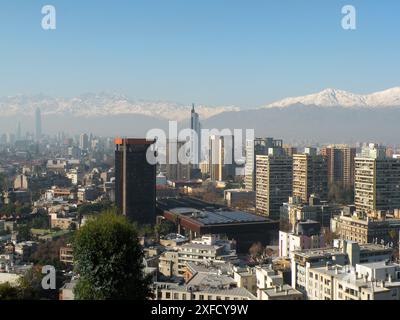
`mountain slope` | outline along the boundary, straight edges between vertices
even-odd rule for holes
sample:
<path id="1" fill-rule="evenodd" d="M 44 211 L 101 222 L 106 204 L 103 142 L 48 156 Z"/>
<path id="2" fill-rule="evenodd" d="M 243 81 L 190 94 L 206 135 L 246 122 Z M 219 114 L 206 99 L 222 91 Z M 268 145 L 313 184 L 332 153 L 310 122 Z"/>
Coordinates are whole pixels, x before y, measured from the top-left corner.
<path id="1" fill-rule="evenodd" d="M 21 95 L 0 98 L 0 116 L 29 115 L 33 115 L 36 108 L 40 108 L 43 115 L 53 115 L 83 117 L 89 117 L 112 116 L 128 114 L 135 114 L 155 117 L 163 119 L 174 120 L 180 121 L 190 116 L 190 111 L 191 107 L 176 103 L 152 101 L 133 101 L 123 95 L 117 95 L 103 93 L 99 94 L 86 94 L 71 98 L 55 98 L 42 95 L 29 96 Z M 229 106 L 225 107 L 211 107 L 199 105 L 201 106 L 196 106 L 196 110 L 203 119 L 216 115 L 222 112 L 239 110 L 237 108 Z"/>
<path id="2" fill-rule="evenodd" d="M 365 95 L 357 94 L 341 90 L 331 89 L 326 89 L 318 93 L 308 95 L 304 96 L 287 98 L 273 103 L 263 107 L 264 108 L 272 108 L 276 107 L 280 108 L 287 107 L 291 105 L 300 104 L 308 106 L 312 105 L 320 107 L 338 107 L 336 106 L 351 108 L 357 107 L 372 108 L 378 108 L 400 106 L 400 87 L 396 87 L 394 88 L 383 91 Z"/>

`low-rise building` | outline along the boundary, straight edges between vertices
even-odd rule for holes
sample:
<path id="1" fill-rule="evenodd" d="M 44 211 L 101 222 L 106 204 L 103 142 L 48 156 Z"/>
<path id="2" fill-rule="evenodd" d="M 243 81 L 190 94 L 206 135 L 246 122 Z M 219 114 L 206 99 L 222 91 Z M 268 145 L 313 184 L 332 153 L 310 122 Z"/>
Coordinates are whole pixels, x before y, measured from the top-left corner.
<path id="1" fill-rule="evenodd" d="M 306 293 L 309 283 L 309 269 L 312 268 L 324 267 L 328 264 L 341 265 L 341 266 L 350 265 L 354 266 L 358 264 L 391 260 L 393 252 L 392 248 L 374 244 L 360 244 L 350 241 L 335 241 L 335 247 L 331 248 L 315 249 L 303 250 L 294 252 L 291 259 L 292 281 L 292 287 L 304 293 Z"/>
<path id="2" fill-rule="evenodd" d="M 60 248 L 60 254 L 59 252 L 60 257 L 60 261 L 68 266 L 72 266 L 73 264 L 73 250 L 72 245 L 68 244 L 67 246 L 63 247 Z"/>
<path id="3" fill-rule="evenodd" d="M 290 197 L 288 202 L 284 203 L 283 204 L 280 209 L 280 215 L 281 221 L 286 222 L 292 229 L 298 221 L 312 220 L 321 223 L 321 227 L 328 228 L 330 227 L 330 222 L 332 217 L 341 213 L 342 206 L 321 201 L 318 197 L 312 195 L 310 198 L 308 203 L 303 203 L 300 198 L 296 197 Z"/>
<path id="4" fill-rule="evenodd" d="M 253 206 L 254 208 L 255 202 L 255 192 L 244 189 L 227 189 L 229 190 L 224 190 L 224 199 L 228 207 L 232 207 L 245 208 Z"/>
<path id="5" fill-rule="evenodd" d="M 311 268 L 307 271 L 309 280 L 306 292 L 307 298 L 311 300 L 400 300 L 400 265 L 382 261 L 373 263 L 357 264 L 355 266 L 347 265 L 343 266 L 339 265 L 327 265 L 324 267 Z"/>
<path id="6" fill-rule="evenodd" d="M 309 220 L 296 223 L 294 228 L 294 232 L 289 232 L 279 231 L 279 257 L 291 257 L 291 253 L 295 251 L 306 249 L 322 248 L 325 247 L 324 235 L 320 233 L 320 223 L 315 221 Z"/>
<path id="7" fill-rule="evenodd" d="M 162 254 L 159 259 L 159 269 L 160 273 L 168 277 L 175 276 L 183 277 L 187 263 L 191 262 L 198 263 L 208 263 L 219 264 L 237 260 L 236 252 L 232 247 L 232 241 L 222 240 L 217 236 L 213 235 L 206 235 L 201 238 L 193 240 L 189 243 L 178 246 L 172 251 L 167 251 Z"/>
<path id="8" fill-rule="evenodd" d="M 399 233 L 400 229 L 400 219 L 396 218 L 387 218 L 382 212 L 380 218 L 365 217 L 354 214 L 351 216 L 342 215 L 333 217 L 331 221 L 331 230 L 336 233 L 338 237 L 347 240 L 356 241 L 362 244 L 365 243 L 381 243 L 388 244 L 393 242 Z"/>

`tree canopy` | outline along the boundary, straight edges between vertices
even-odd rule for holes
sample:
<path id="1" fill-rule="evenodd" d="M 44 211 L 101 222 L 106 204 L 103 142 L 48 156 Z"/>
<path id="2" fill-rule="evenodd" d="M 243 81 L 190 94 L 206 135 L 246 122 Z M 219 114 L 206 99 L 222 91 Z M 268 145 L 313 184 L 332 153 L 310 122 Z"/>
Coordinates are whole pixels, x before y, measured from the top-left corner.
<path id="1" fill-rule="evenodd" d="M 138 240 L 137 231 L 136 227 L 132 224 L 128 222 L 124 216 L 117 215 L 115 210 L 108 210 L 97 217 L 90 220 L 80 229 L 76 232 L 73 242 L 73 251 L 76 270 L 79 274 L 79 279 L 74 290 L 75 299 L 82 300 L 122 300 L 126 299 L 139 300 L 144 300 L 150 295 L 149 282 L 149 278 L 144 275 L 143 266 L 143 252 Z"/>

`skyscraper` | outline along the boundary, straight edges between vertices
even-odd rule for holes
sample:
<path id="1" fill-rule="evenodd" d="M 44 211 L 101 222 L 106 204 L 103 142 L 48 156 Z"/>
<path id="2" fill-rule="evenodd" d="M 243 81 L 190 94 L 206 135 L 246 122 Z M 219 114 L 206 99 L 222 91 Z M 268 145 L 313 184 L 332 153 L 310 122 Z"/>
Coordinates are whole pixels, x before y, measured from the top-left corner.
<path id="1" fill-rule="evenodd" d="M 183 163 L 178 159 L 184 159 L 185 161 L 189 160 L 186 157 L 186 141 L 179 141 L 176 139 L 168 139 L 166 149 L 166 175 L 168 179 L 173 181 L 182 180 L 190 180 L 190 167 L 189 163 Z"/>
<path id="2" fill-rule="evenodd" d="M 84 133 L 80 135 L 79 146 L 81 150 L 88 150 L 89 148 L 89 138 L 87 134 L 85 133 Z"/>
<path id="3" fill-rule="evenodd" d="M 326 200 L 328 192 L 327 171 L 327 159 L 320 155 L 317 155 L 315 149 L 309 149 L 303 154 L 293 154 L 293 195 L 298 197 L 305 203 L 307 203 L 312 193 L 318 195 L 320 199 Z"/>
<path id="4" fill-rule="evenodd" d="M 234 137 L 230 135 L 219 136 L 217 135 L 211 135 L 209 138 L 209 163 L 210 177 L 212 181 L 221 181 L 229 179 L 233 179 L 235 175 L 235 171 L 234 146 Z"/>
<path id="5" fill-rule="evenodd" d="M 272 138 L 256 138 L 253 140 L 246 140 L 246 153 L 245 176 L 245 186 L 246 190 L 251 191 L 255 191 L 256 187 L 256 181 L 255 177 L 256 173 L 256 155 L 268 155 L 268 149 L 271 148 L 278 147 L 276 148 L 282 147 L 282 140 L 275 140 Z"/>
<path id="6" fill-rule="evenodd" d="M 142 224 L 154 224 L 156 217 L 156 165 L 149 163 L 146 156 L 148 149 L 156 142 L 143 139 L 115 139 L 116 148 L 115 155 L 115 190 L 116 204 L 121 214 L 125 215 L 132 221 Z"/>
<path id="7" fill-rule="evenodd" d="M 273 219 L 279 219 L 280 215 L 280 208 L 284 202 L 287 202 L 292 193 L 292 158 L 287 156 L 284 152 L 282 148 L 269 148 L 269 155 L 256 155 L 256 209 L 257 213 L 268 216 Z"/>
<path id="8" fill-rule="evenodd" d="M 198 168 L 201 160 L 201 126 L 199 116 L 199 114 L 195 112 L 195 106 L 196 105 L 192 104 L 191 115 L 191 130 L 193 130 L 193 134 L 191 138 L 191 142 L 192 147 L 191 148 L 192 158 L 193 168 Z"/>
<path id="9" fill-rule="evenodd" d="M 367 213 L 380 210 L 386 211 L 400 208 L 400 159 L 387 158 L 385 149 L 375 144 L 370 144 L 363 147 L 361 155 L 355 158 L 355 202 L 356 210 L 361 213 Z"/>
<path id="10" fill-rule="evenodd" d="M 42 127 L 41 112 L 40 108 L 37 108 L 35 114 L 35 137 L 36 141 L 39 141 L 41 139 L 42 135 Z"/>
<path id="11" fill-rule="evenodd" d="M 354 161 L 356 154 L 356 149 L 345 145 L 331 145 L 323 148 L 322 147 L 321 154 L 327 158 L 328 176 L 328 183 L 331 184 L 335 183 L 345 189 L 353 189 L 354 185 Z"/>

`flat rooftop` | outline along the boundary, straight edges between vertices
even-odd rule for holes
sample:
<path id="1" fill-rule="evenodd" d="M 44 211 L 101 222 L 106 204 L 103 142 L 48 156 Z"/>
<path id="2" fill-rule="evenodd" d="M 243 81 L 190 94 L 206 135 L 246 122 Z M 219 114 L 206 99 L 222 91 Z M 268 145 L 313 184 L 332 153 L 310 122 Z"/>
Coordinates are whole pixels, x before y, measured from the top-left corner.
<path id="1" fill-rule="evenodd" d="M 182 216 L 195 221 L 200 224 L 205 225 L 232 224 L 239 223 L 248 223 L 267 222 L 272 221 L 265 217 L 242 211 L 230 210 L 228 207 L 209 204 L 193 198 L 171 198 L 167 199 L 163 199 L 157 202 L 157 206 L 164 211 L 170 212 L 174 214 Z"/>

